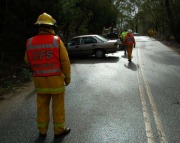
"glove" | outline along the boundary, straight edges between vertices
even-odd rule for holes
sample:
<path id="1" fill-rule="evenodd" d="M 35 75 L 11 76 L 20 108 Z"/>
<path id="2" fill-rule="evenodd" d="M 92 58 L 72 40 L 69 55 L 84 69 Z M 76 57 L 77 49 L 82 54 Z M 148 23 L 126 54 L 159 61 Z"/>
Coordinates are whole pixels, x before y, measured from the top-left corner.
<path id="1" fill-rule="evenodd" d="M 69 78 L 65 78 L 65 86 L 68 86 L 70 83 L 71 79 Z"/>

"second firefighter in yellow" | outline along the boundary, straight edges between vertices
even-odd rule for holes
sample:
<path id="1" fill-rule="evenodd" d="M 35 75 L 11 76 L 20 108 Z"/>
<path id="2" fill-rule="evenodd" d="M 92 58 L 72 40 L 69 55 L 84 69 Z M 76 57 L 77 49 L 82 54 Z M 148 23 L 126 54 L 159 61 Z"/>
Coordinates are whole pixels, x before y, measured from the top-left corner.
<path id="1" fill-rule="evenodd" d="M 126 45 L 127 49 L 128 56 L 128 60 L 130 63 L 132 58 L 132 54 L 133 46 L 135 48 L 136 43 L 135 42 L 134 35 L 133 37 L 132 30 L 130 29 L 128 29 L 127 33 L 124 39 L 124 44 Z"/>

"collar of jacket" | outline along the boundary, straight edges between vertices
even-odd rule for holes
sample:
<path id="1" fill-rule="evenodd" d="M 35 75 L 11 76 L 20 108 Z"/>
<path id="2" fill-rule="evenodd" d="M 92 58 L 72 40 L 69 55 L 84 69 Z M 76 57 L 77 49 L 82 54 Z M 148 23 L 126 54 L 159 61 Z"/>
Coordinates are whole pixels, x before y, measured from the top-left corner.
<path id="1" fill-rule="evenodd" d="M 54 36 L 55 32 L 53 28 L 47 29 L 49 28 L 40 27 L 38 30 L 38 34 L 53 34 Z"/>

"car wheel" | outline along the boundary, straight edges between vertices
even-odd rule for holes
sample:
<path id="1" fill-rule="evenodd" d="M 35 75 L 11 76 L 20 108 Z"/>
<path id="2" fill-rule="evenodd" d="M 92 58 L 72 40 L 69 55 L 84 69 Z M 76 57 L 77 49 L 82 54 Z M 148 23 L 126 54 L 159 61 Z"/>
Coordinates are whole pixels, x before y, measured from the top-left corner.
<path id="1" fill-rule="evenodd" d="M 105 57 L 105 51 L 100 49 L 99 49 L 95 51 L 95 57 L 97 58 L 101 58 Z"/>

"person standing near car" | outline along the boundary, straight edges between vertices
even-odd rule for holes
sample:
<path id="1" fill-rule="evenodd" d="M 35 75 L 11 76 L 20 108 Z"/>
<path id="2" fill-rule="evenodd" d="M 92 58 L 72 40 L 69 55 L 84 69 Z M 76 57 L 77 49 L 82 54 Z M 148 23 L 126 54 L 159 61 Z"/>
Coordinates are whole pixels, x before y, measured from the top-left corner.
<path id="1" fill-rule="evenodd" d="M 133 33 L 132 35 L 132 30 L 130 29 L 128 29 L 127 33 L 124 39 L 124 44 L 126 45 L 127 49 L 128 57 L 128 61 L 131 62 L 132 57 L 132 53 L 133 47 L 133 45 L 135 49 L 135 43 L 136 45 L 135 41 Z"/>
<path id="2" fill-rule="evenodd" d="M 124 39 L 127 34 L 127 30 L 126 29 L 122 32 L 121 36 L 121 40 L 123 44 L 124 54 L 125 56 L 126 54 L 127 48 L 124 42 Z"/>
<path id="3" fill-rule="evenodd" d="M 54 29 L 56 25 L 55 19 L 51 15 L 44 13 L 40 15 L 35 23 L 38 29 L 38 34 L 35 36 L 28 39 L 26 45 L 25 62 L 29 64 L 33 72 L 33 79 L 35 87 L 37 94 L 37 124 L 39 132 L 39 136 L 45 138 L 47 134 L 50 117 L 49 112 L 51 98 L 52 100 L 52 109 L 53 119 L 54 133 L 54 137 L 59 137 L 63 135 L 67 135 L 70 131 L 70 129 L 65 127 L 65 108 L 64 110 L 65 86 L 69 86 L 71 79 L 70 72 L 71 70 L 69 57 L 65 47 L 60 37 L 56 36 Z"/>

